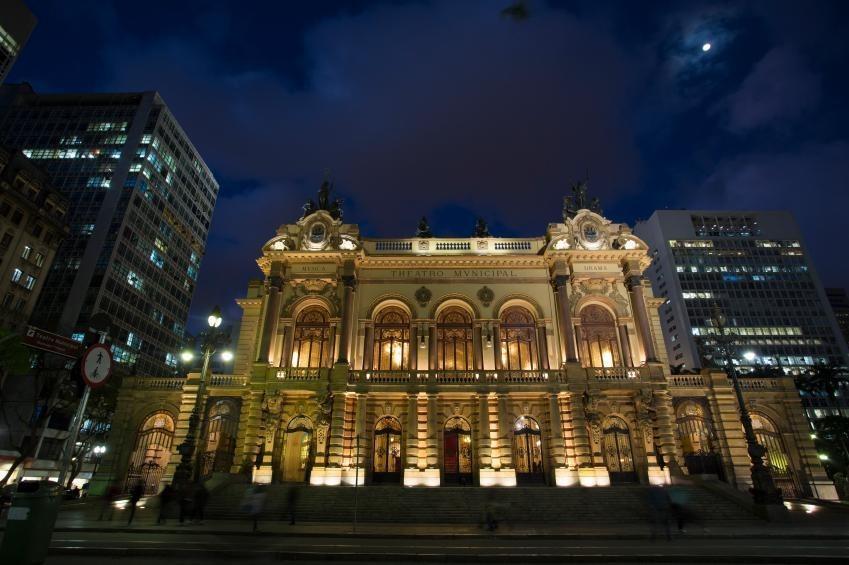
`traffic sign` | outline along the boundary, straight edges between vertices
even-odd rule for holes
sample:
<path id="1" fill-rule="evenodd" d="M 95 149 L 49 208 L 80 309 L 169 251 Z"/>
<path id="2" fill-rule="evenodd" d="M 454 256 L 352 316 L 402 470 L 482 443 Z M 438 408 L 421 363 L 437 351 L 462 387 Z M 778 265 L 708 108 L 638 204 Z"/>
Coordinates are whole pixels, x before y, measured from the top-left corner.
<path id="1" fill-rule="evenodd" d="M 23 344 L 29 347 L 42 350 L 59 355 L 67 357 L 76 358 L 79 354 L 81 344 L 74 340 L 32 326 L 28 326 L 21 340 Z"/>
<path id="2" fill-rule="evenodd" d="M 113 363 L 113 359 L 109 347 L 104 344 L 98 343 L 89 347 L 83 355 L 80 363 L 82 376 L 83 380 L 92 388 L 96 388 L 105 384 L 111 373 Z"/>

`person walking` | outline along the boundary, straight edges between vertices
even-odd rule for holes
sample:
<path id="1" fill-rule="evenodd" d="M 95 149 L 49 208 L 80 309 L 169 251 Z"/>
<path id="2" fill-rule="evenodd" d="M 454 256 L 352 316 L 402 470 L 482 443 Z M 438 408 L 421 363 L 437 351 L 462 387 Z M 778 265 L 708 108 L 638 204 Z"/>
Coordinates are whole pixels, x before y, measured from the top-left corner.
<path id="1" fill-rule="evenodd" d="M 115 484 L 111 484 L 106 491 L 103 497 L 100 514 L 97 521 L 102 521 L 108 509 L 108 521 L 112 520 L 114 512 L 114 502 L 120 494 L 120 488 Z"/>
<path id="2" fill-rule="evenodd" d="M 175 496 L 175 489 L 172 485 L 167 484 L 159 495 L 160 505 L 157 521 L 157 525 L 165 524 L 167 508 L 169 507 Z"/>
<path id="3" fill-rule="evenodd" d="M 203 524 L 204 516 L 204 510 L 209 497 L 209 492 L 201 480 L 196 485 L 193 496 L 192 517 L 192 522 L 199 524 Z"/>
<path id="4" fill-rule="evenodd" d="M 130 502 L 130 512 L 127 524 L 129 526 L 133 521 L 138 503 L 142 497 L 144 493 L 144 487 L 141 481 L 138 481 L 134 486 L 131 491 L 129 502 Z"/>
<path id="5" fill-rule="evenodd" d="M 184 484 L 180 486 L 177 494 L 179 507 L 179 524 L 184 526 L 185 518 L 190 517 L 190 513 L 192 502 L 191 489 L 191 485 Z"/>
<path id="6" fill-rule="evenodd" d="M 665 533 L 667 541 L 671 541 L 670 524 L 670 515 L 671 501 L 668 493 L 666 489 L 660 486 L 651 486 L 648 490 L 647 494 L 651 526 L 651 541 L 655 540 L 658 530 L 662 529 Z"/>
<path id="7" fill-rule="evenodd" d="M 244 504 L 247 508 L 252 524 L 252 532 L 258 532 L 258 524 L 260 515 L 264 509 L 266 496 L 264 485 L 254 485 L 253 488 L 247 491 Z"/>
<path id="8" fill-rule="evenodd" d="M 299 487 L 294 485 L 289 488 L 287 495 L 287 509 L 289 517 L 289 525 L 295 525 L 296 521 L 296 512 L 297 504 L 299 496 Z"/>

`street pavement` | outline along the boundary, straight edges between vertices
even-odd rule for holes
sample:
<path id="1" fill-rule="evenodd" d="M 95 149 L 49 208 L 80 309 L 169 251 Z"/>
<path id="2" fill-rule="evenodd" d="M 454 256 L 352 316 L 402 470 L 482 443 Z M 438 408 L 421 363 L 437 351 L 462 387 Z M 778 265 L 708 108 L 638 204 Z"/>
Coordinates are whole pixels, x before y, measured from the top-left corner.
<path id="1" fill-rule="evenodd" d="M 562 523 L 502 523 L 496 532 L 489 532 L 477 525 L 362 523 L 300 523 L 291 527 L 287 521 L 261 521 L 258 533 L 251 533 L 252 523 L 247 520 L 210 520 L 203 524 L 180 525 L 174 518 L 157 526 L 155 509 L 139 509 L 132 525 L 126 525 L 127 511 L 116 511 L 110 520 L 97 520 L 97 507 L 90 505 L 68 506 L 59 514 L 47 564 L 143 563 L 193 564 L 219 560 L 237 563 L 275 563 L 296 560 L 300 563 L 397 563 L 404 562 L 427 563 L 564 563 L 777 563 L 846 562 L 849 554 L 849 513 L 821 508 L 810 513 L 801 505 L 779 522 L 754 521 L 735 523 L 688 524 L 684 533 L 674 532 L 669 542 L 662 531 L 653 539 L 650 524 L 622 521 L 600 524 Z"/>

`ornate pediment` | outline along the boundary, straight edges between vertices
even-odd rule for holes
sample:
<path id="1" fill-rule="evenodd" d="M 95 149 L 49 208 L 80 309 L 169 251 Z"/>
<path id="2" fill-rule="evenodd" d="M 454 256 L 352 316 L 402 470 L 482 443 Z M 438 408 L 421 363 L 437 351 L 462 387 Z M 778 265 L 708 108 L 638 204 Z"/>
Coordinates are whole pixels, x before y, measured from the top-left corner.
<path id="1" fill-rule="evenodd" d="M 585 297 L 592 296 L 597 296 L 607 298 L 609 303 L 614 304 L 618 316 L 630 316 L 630 311 L 629 300 L 623 295 L 621 290 L 618 285 L 604 279 L 588 279 L 586 280 L 574 281 L 571 286 L 570 299 L 570 308 L 574 316 L 578 314 L 578 307 L 580 303 Z"/>

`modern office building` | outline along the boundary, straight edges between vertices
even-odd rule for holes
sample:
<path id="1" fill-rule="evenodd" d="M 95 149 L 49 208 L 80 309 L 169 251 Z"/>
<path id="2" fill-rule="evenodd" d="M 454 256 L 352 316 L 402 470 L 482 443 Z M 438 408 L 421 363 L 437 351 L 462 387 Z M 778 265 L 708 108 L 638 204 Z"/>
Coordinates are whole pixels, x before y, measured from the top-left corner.
<path id="1" fill-rule="evenodd" d="M 47 174 L 38 168 L 19 151 L 10 150 L 0 147 L 0 328 L 19 333 L 29 320 L 60 243 L 68 235 L 67 216 L 69 201 L 51 186 Z"/>
<path id="2" fill-rule="evenodd" d="M 82 340 L 92 314 L 105 311 L 112 317 L 112 348 L 116 361 L 132 366 L 139 375 L 172 374 L 182 342 L 188 313 L 218 191 L 216 180 L 157 92 L 115 94 L 62 94 L 40 95 L 25 85 L 7 85 L 0 90 L 0 138 L 40 165 L 50 175 L 53 185 L 70 199 L 71 232 L 59 251 L 33 315 L 34 324 Z"/>
<path id="3" fill-rule="evenodd" d="M 29 38 L 37 22 L 36 18 L 21 0 L 3 0 L 0 4 L 0 85 L 4 82 L 7 76 Z"/>
<path id="4" fill-rule="evenodd" d="M 825 291 L 838 325 L 845 341 L 849 343 L 849 296 L 845 288 L 826 288 Z"/>
<path id="5" fill-rule="evenodd" d="M 659 296 L 667 299 L 660 309 L 660 317 L 671 366 L 702 367 L 707 360 L 702 357 L 716 353 L 713 337 L 719 331 L 712 320 L 718 306 L 727 317 L 728 331 L 734 334 L 733 353 L 744 371 L 756 364 L 779 366 L 789 373 L 798 374 L 819 363 L 845 363 L 847 350 L 822 286 L 803 244 L 801 233 L 792 215 L 783 211 L 738 211 L 658 210 L 647 220 L 636 224 L 635 233 L 651 246 L 652 264 L 646 273 Z M 756 357 L 748 362 L 742 354 L 751 350 Z"/>

